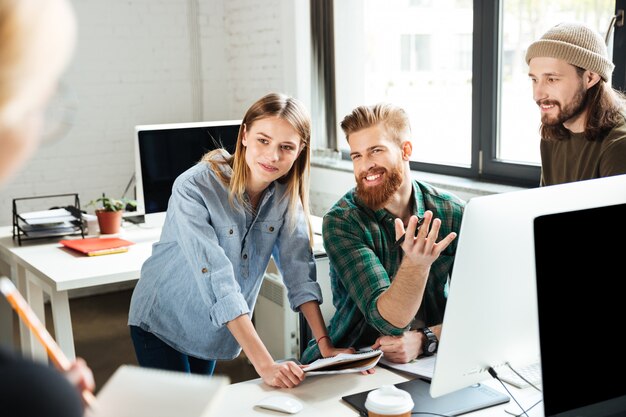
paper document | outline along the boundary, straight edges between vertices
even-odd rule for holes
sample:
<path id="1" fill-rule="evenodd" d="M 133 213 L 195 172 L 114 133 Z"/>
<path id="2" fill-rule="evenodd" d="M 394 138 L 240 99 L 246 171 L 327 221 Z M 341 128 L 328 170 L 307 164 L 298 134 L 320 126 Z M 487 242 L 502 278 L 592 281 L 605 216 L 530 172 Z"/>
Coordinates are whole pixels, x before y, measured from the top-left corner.
<path id="1" fill-rule="evenodd" d="M 397 363 L 391 362 L 384 358 L 384 357 L 380 359 L 379 364 L 384 367 L 394 369 L 415 375 L 423 378 L 432 379 L 434 372 L 434 370 L 436 355 L 419 358 L 407 363 Z"/>
<path id="2" fill-rule="evenodd" d="M 78 220 L 68 210 L 64 209 L 52 209 L 54 210 L 49 210 L 25 213 L 22 213 L 20 216 L 24 221 L 30 225 L 54 225 L 65 222 Z"/>
<path id="3" fill-rule="evenodd" d="M 349 373 L 364 371 L 372 368 L 376 365 L 382 356 L 382 351 L 378 350 L 372 350 L 353 354 L 343 353 L 332 357 L 319 359 L 302 369 L 309 375 Z"/>
<path id="4" fill-rule="evenodd" d="M 229 378 L 222 376 L 205 376 L 145 368 L 129 365 L 121 365 L 105 384 L 96 397 L 96 402 L 94 406 L 86 411 L 85 417 L 211 417 L 216 408 L 216 404 L 220 399 L 224 388 L 229 382 Z"/>

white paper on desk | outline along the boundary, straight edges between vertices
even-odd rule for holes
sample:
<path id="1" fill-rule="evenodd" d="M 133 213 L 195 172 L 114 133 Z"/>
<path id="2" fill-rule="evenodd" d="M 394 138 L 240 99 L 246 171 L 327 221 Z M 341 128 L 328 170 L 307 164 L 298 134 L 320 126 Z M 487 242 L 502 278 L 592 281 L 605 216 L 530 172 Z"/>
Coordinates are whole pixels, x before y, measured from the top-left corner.
<path id="1" fill-rule="evenodd" d="M 423 357 L 404 364 L 391 362 L 383 357 L 380 359 L 379 364 L 384 367 L 394 369 L 421 377 L 431 379 L 433 378 L 436 355 Z"/>
<path id="2" fill-rule="evenodd" d="M 145 368 L 129 365 L 121 365 L 98 393 L 95 406 L 87 410 L 85 417 L 205 417 L 214 416 L 213 412 L 222 395 L 224 387 L 229 384 L 229 378 L 222 376 L 204 376 L 188 374 L 180 372 L 168 371 Z"/>
<path id="3" fill-rule="evenodd" d="M 24 213 L 20 214 L 20 217 L 30 225 L 52 224 L 75 220 L 77 219 L 66 209 L 51 209 L 53 210 L 48 210 Z"/>
<path id="4" fill-rule="evenodd" d="M 312 375 L 335 374 L 361 372 L 373 368 L 378 362 L 382 356 L 382 351 L 378 350 L 371 350 L 352 354 L 346 353 L 342 353 L 332 357 L 319 359 L 313 362 L 303 369 L 307 375 Z"/>

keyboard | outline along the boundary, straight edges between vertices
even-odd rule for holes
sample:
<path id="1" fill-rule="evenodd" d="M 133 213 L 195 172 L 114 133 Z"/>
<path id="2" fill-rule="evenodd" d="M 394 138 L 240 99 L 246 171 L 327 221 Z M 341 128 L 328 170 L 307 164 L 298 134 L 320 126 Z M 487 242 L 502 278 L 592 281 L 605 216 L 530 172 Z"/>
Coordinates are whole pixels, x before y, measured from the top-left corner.
<path id="1" fill-rule="evenodd" d="M 527 380 L 534 385 L 537 386 L 542 384 L 541 364 L 539 361 L 525 366 L 513 366 L 513 368 Z M 507 365 L 501 367 L 497 372 L 500 379 L 504 382 L 506 382 L 518 388 L 525 388 L 531 386 L 512 371 Z"/>

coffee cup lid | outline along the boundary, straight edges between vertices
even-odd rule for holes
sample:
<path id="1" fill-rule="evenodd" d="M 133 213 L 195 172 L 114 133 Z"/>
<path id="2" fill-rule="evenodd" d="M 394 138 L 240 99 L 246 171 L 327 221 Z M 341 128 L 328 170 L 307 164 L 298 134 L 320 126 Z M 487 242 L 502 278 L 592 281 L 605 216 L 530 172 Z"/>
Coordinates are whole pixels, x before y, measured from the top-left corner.
<path id="1" fill-rule="evenodd" d="M 369 393 L 368 393 L 365 405 L 366 409 L 375 413 L 384 415 L 387 414 L 398 414 L 405 413 L 412 410 L 414 405 L 413 401 L 409 393 L 403 390 L 401 390 L 392 385 L 385 385 Z"/>

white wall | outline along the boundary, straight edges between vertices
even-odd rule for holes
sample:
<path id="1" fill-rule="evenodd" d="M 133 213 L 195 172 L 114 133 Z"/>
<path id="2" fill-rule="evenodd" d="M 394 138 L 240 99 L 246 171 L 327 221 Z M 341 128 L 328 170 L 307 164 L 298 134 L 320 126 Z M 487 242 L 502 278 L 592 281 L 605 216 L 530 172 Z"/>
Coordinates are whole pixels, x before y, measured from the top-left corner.
<path id="1" fill-rule="evenodd" d="M 270 91 L 279 91 L 299 97 L 307 103 L 308 97 L 303 87 L 307 81 L 306 64 L 309 30 L 307 24 L 308 2 L 303 0 L 137 0 L 104 2 L 95 0 L 74 0 L 79 26 L 79 37 L 76 53 L 65 79 L 78 96 L 79 108 L 74 127 L 63 141 L 42 147 L 16 177 L 0 193 L 0 225 L 11 223 L 11 202 L 12 198 L 63 193 L 79 193 L 83 205 L 103 192 L 114 197 L 120 196 L 134 171 L 133 139 L 134 125 L 206 120 L 239 119 L 253 101 Z"/>

